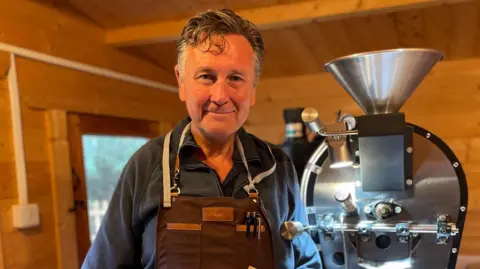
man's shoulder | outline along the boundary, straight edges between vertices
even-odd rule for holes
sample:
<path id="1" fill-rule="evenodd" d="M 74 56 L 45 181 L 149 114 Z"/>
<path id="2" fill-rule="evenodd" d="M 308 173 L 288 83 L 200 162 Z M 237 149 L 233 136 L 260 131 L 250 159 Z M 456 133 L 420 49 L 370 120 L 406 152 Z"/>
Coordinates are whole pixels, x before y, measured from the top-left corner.
<path id="1" fill-rule="evenodd" d="M 266 154 L 268 153 L 270 155 L 269 151 L 272 151 L 271 152 L 276 163 L 285 164 L 290 165 L 291 161 L 290 157 L 289 157 L 281 147 L 280 145 L 277 145 L 273 143 L 263 139 L 251 133 L 247 132 L 247 134 L 257 146 L 257 150 Z"/>
<path id="2" fill-rule="evenodd" d="M 146 162 L 147 165 L 149 161 L 159 163 L 162 159 L 165 139 L 167 135 L 163 134 L 158 136 L 151 139 L 138 149 L 132 156 L 131 160 L 135 161 L 139 161 Z M 170 131 L 171 135 L 169 147 L 171 152 L 173 147 L 177 147 L 178 140 L 181 134 L 182 130 L 187 124 L 190 121 L 187 117 L 175 125 Z"/>
<path id="3" fill-rule="evenodd" d="M 165 136 L 159 136 L 149 140 L 144 144 L 138 148 L 136 152 L 132 155 L 130 161 L 135 163 L 136 165 L 149 164 L 149 162 L 154 162 L 162 159 L 163 147 L 165 139 Z"/>
<path id="4" fill-rule="evenodd" d="M 139 191 L 142 192 L 144 188 L 148 185 L 153 176 L 159 168 L 161 168 L 163 152 L 163 147 L 165 139 L 165 136 L 159 136 L 149 140 L 141 146 L 131 155 L 124 168 L 123 174 L 120 180 L 127 184 L 131 187 L 135 189 L 135 192 Z"/>
<path id="5" fill-rule="evenodd" d="M 253 134 L 249 133 L 248 134 L 257 146 L 258 153 L 264 166 L 264 169 L 268 169 L 274 165 L 275 165 L 275 172 L 277 180 L 278 180 L 291 188 L 293 187 L 289 185 L 295 184 L 297 181 L 297 177 L 292 160 L 291 159 L 280 146 L 268 141 L 264 140 Z"/>

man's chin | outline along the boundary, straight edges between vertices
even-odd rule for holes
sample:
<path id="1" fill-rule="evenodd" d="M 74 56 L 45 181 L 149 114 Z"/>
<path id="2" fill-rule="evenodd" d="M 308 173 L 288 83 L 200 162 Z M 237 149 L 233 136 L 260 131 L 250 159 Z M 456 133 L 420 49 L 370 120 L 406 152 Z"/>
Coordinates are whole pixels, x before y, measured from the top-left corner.
<path id="1" fill-rule="evenodd" d="M 203 123 L 201 128 L 210 136 L 221 138 L 219 137 L 227 137 L 231 135 L 237 131 L 236 124 L 230 120 L 231 121 L 218 121 L 210 120 Z"/>
<path id="2" fill-rule="evenodd" d="M 227 112 L 221 113 L 207 112 L 204 117 L 204 119 L 209 120 L 218 121 L 222 121 L 222 122 L 234 119 L 235 117 L 235 112 Z"/>

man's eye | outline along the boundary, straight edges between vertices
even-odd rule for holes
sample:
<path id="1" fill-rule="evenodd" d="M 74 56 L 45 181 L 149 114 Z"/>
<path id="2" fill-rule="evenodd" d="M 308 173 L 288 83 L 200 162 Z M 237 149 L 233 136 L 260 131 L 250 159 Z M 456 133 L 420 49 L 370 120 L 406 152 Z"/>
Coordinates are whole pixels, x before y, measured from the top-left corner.
<path id="1" fill-rule="evenodd" d="M 205 80 L 213 80 L 213 76 L 209 74 L 203 74 L 199 76 L 198 75 L 198 79 Z"/>
<path id="2" fill-rule="evenodd" d="M 238 76 L 231 76 L 231 80 L 234 81 L 241 81 L 244 79 L 242 77 Z"/>

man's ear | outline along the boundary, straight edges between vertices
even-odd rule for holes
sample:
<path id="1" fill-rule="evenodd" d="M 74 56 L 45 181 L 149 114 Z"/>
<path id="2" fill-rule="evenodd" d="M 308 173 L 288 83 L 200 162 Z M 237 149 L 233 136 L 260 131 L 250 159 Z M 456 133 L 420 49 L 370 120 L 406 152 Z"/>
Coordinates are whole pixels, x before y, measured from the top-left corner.
<path id="1" fill-rule="evenodd" d="M 181 101 L 185 101 L 185 94 L 183 84 L 183 79 L 180 74 L 178 65 L 179 64 L 175 65 L 174 70 L 178 86 L 179 93 L 179 97 Z"/>

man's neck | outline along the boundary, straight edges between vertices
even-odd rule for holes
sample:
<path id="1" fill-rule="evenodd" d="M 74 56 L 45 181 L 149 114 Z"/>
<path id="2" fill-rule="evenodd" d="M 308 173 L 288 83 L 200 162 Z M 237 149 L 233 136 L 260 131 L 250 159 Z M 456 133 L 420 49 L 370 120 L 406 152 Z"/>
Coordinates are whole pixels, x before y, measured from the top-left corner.
<path id="1" fill-rule="evenodd" d="M 191 130 L 196 142 L 200 147 L 201 151 L 197 152 L 197 155 L 200 160 L 201 161 L 216 171 L 220 178 L 221 183 L 225 180 L 228 173 L 233 167 L 233 162 L 232 158 L 234 150 L 234 141 L 235 137 L 234 135 L 230 137 L 223 139 L 215 139 L 209 138 L 202 134 L 202 132 L 192 126 Z"/>
<path id="2" fill-rule="evenodd" d="M 229 137 L 221 138 L 216 138 L 208 137 L 201 132 L 201 131 L 196 128 L 192 126 L 191 131 L 194 138 L 196 142 L 200 147 L 204 156 L 202 157 L 208 160 L 231 160 L 233 155 L 234 149 L 234 142 L 235 136 L 233 135 Z"/>

